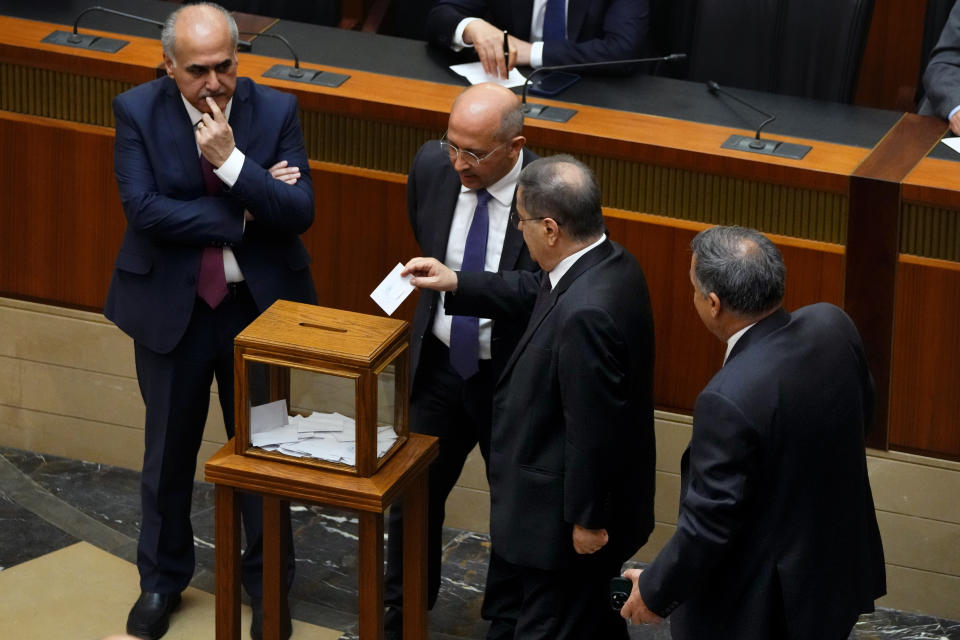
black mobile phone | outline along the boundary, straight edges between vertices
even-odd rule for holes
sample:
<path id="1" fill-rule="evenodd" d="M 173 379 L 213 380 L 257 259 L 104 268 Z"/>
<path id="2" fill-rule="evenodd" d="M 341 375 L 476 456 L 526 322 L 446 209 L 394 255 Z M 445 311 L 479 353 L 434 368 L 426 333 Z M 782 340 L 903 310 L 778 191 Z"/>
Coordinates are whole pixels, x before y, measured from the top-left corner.
<path id="1" fill-rule="evenodd" d="M 632 583 L 629 579 L 619 576 L 611 579 L 609 587 L 610 604 L 612 609 L 619 611 L 627 601 L 632 590 Z"/>
<path id="2" fill-rule="evenodd" d="M 541 76 L 532 83 L 528 89 L 529 93 L 542 96 L 555 96 L 573 84 L 580 79 L 579 75 L 571 73 L 559 71 L 554 71 Z"/>

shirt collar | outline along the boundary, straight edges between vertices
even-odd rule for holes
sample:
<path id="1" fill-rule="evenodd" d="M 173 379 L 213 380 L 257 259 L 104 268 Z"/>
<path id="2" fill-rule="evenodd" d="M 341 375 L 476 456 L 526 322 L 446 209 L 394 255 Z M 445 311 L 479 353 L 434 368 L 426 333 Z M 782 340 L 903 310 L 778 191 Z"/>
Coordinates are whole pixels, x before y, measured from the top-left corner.
<path id="1" fill-rule="evenodd" d="M 509 208 L 512 205 L 517 182 L 522 168 L 523 150 L 521 149 L 515 164 L 508 173 L 495 183 L 487 187 L 486 190 L 498 203 Z M 472 191 L 470 189 L 461 185 L 461 192 Z"/>
<path id="2" fill-rule="evenodd" d="M 551 288 L 556 287 L 557 284 L 566 273 L 575 263 L 580 257 L 605 241 L 607 237 L 605 232 L 597 241 L 568 256 L 560 261 L 549 273 L 551 284 Z"/>
<path id="3" fill-rule="evenodd" d="M 186 109 L 191 123 L 195 128 L 197 123 L 201 120 L 203 114 L 190 103 L 181 93 L 181 98 Z M 231 114 L 233 97 L 231 97 L 224 110 L 225 119 L 229 122 L 230 114 Z"/>
<path id="4" fill-rule="evenodd" d="M 752 327 L 757 323 L 752 323 L 735 332 L 727 341 L 727 347 L 723 363 L 725 364 L 734 347 L 741 337 Z"/>

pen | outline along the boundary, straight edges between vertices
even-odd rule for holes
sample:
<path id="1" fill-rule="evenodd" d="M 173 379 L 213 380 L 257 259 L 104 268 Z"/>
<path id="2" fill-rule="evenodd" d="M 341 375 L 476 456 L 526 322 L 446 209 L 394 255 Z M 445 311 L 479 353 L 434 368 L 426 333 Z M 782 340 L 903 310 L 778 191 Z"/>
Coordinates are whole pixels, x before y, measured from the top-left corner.
<path id="1" fill-rule="evenodd" d="M 505 77 L 509 75 L 509 48 L 508 31 L 503 29 L 503 50 L 505 66 Z"/>

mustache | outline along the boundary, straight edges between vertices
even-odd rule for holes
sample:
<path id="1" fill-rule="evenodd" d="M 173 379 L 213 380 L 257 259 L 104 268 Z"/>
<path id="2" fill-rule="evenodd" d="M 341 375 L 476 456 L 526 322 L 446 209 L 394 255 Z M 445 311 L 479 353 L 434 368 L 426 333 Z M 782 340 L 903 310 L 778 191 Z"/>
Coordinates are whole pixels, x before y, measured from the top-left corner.
<path id="1" fill-rule="evenodd" d="M 203 91 L 202 90 L 198 97 L 201 101 L 207 97 L 211 97 L 216 98 L 225 95 L 225 91 L 221 90 L 215 92 Z"/>

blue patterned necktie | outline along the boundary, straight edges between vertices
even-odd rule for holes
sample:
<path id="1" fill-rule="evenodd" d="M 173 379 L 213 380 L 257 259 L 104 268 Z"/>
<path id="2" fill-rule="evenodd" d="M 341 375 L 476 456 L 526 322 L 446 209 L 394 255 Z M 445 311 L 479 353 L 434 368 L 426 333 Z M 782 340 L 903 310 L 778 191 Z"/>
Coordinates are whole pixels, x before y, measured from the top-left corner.
<path id="1" fill-rule="evenodd" d="M 477 373 L 479 356 L 479 320 L 475 317 L 454 315 L 451 322 L 449 357 L 452 368 L 465 380 Z M 467 235 L 461 271 L 484 271 L 489 221 L 488 204 L 491 197 L 487 190 L 482 189 L 477 192 L 477 205 Z"/>
<path id="2" fill-rule="evenodd" d="M 566 39 L 566 0 L 547 0 L 544 18 L 544 22 L 542 38 L 544 42 L 555 40 L 562 40 Z"/>

